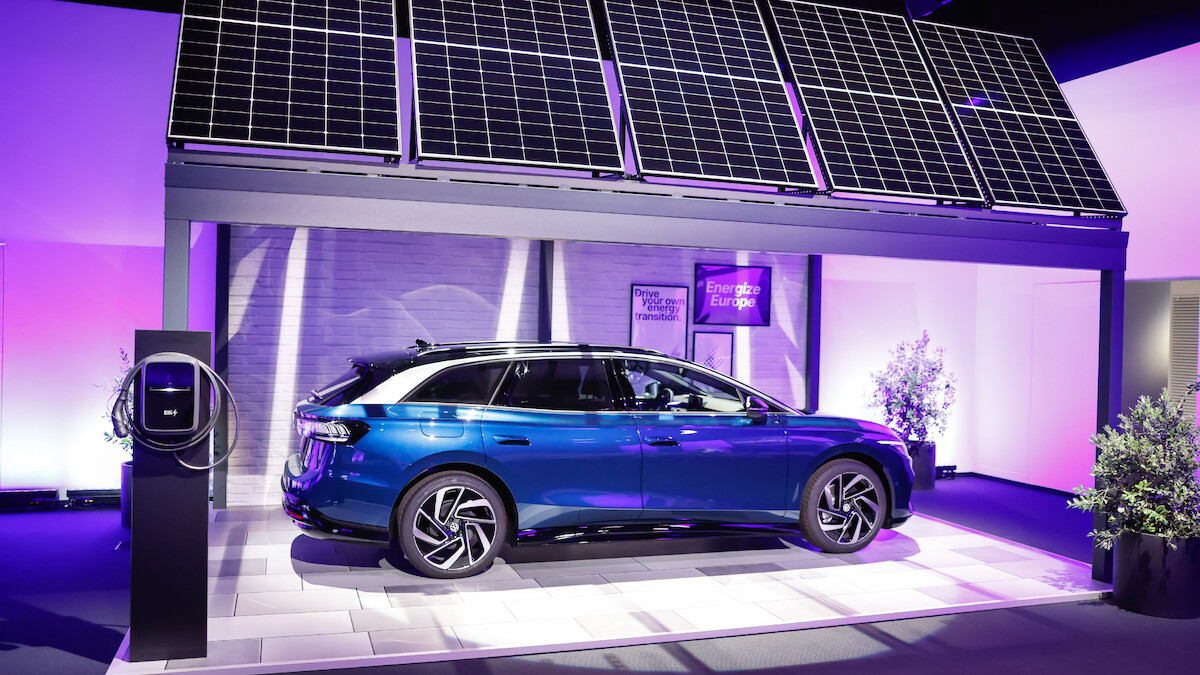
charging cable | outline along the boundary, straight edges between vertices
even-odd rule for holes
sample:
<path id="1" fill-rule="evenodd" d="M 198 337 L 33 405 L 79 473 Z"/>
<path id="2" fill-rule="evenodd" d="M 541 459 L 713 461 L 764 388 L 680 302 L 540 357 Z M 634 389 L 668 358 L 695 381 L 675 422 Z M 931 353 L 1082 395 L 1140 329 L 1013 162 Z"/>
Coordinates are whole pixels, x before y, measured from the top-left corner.
<path id="1" fill-rule="evenodd" d="M 114 433 L 118 438 L 132 437 L 149 450 L 166 454 L 172 454 L 177 463 L 186 468 L 199 471 L 209 470 L 227 461 L 236 447 L 239 429 L 238 410 L 235 398 L 225 381 L 205 363 L 188 355 L 174 352 L 164 352 L 153 355 L 154 358 L 164 357 L 198 366 L 213 388 L 215 401 L 206 424 L 185 438 L 178 441 L 170 442 L 149 437 L 141 428 L 129 422 L 128 402 L 132 386 L 143 367 L 151 358 L 143 359 L 133 366 L 121 384 L 118 395 L 111 412 Z M 195 446 L 206 439 L 213 430 L 222 411 L 227 398 L 233 417 L 233 434 L 226 452 L 208 465 L 192 465 L 183 460 L 179 453 Z"/>

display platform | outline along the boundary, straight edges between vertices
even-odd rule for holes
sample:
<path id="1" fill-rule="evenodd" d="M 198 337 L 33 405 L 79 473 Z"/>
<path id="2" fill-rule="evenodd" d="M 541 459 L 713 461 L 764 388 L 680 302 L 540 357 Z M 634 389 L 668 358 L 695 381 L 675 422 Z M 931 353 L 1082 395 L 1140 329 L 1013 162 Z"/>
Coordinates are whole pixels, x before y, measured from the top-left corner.
<path id="1" fill-rule="evenodd" d="M 745 537 L 655 542 L 548 545 L 508 551 L 488 572 L 468 580 L 444 581 L 415 576 L 384 548 L 311 539 L 301 534 L 278 507 L 247 507 L 213 512 L 210 534 L 208 658 L 129 663 L 125 642 L 107 672 L 114 675 L 161 672 L 271 673 L 516 655 L 738 635 L 1100 598 L 1111 588 L 1091 579 L 1091 569 L 1084 564 L 918 514 L 897 530 L 884 531 L 872 545 L 857 554 L 837 556 L 811 550 L 800 537 Z"/>

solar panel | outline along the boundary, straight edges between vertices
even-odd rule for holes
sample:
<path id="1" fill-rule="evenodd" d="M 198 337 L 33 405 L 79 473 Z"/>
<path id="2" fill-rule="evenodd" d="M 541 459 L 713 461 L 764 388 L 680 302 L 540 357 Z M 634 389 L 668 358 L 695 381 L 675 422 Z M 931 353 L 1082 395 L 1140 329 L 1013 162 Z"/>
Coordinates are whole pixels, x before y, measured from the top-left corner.
<path id="1" fill-rule="evenodd" d="M 384 0 L 186 0 L 183 11 L 168 131 L 168 140 L 239 144 L 394 155 L 400 150 L 393 2 Z"/>
<path id="2" fill-rule="evenodd" d="M 1123 215 L 1127 212 L 1034 41 L 1027 38 L 917 21 L 917 32 L 951 104 L 951 110 L 965 132 L 968 144 L 978 162 L 985 183 L 995 205 L 1061 209 L 1085 213 Z"/>
<path id="3" fill-rule="evenodd" d="M 835 191 L 864 192 L 962 202 L 983 202 L 985 198 L 976 180 L 969 157 L 956 136 L 954 126 L 903 16 L 786 0 L 771 0 L 769 4 L 797 87 L 797 94 L 830 188 Z"/>
<path id="4" fill-rule="evenodd" d="M 485 3 L 456 0 L 413 0 L 411 5 L 418 158 L 513 163 L 621 173 L 624 169 L 598 47 L 587 0 L 501 0 Z"/>
<path id="5" fill-rule="evenodd" d="M 758 10 L 753 0 L 605 0 L 626 110 L 641 174 L 741 182 L 810 189 L 817 187 L 804 142 Z"/>

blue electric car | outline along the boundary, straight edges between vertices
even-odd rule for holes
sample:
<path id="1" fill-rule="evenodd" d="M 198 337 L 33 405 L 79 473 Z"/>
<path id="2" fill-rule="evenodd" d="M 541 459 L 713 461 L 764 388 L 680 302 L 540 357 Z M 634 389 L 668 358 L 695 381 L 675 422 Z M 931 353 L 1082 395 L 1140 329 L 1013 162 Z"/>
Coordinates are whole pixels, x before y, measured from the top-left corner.
<path id="1" fill-rule="evenodd" d="M 288 458 L 282 481 L 285 512 L 310 535 L 389 541 L 422 573 L 439 578 L 467 577 L 485 570 L 504 544 L 533 540 L 535 534 L 608 531 L 619 525 L 660 524 L 682 529 L 703 525 L 759 524 L 797 528 L 809 542 L 827 552 L 855 552 L 871 542 L 882 528 L 894 527 L 909 518 L 913 473 L 905 445 L 889 428 L 869 422 L 801 413 L 748 386 L 700 366 L 645 349 L 550 343 L 467 343 L 432 345 L 419 341 L 416 347 L 353 359 L 348 373 L 296 406 L 295 424 L 304 439 L 301 452 Z"/>

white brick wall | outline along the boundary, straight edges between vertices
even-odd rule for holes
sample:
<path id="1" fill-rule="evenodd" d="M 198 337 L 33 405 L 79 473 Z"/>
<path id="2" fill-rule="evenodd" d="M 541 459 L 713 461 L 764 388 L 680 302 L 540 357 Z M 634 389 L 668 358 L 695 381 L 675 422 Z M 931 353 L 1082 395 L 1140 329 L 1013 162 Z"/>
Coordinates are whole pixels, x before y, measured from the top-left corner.
<path id="1" fill-rule="evenodd" d="M 229 505 L 278 503 L 279 479 L 285 457 L 299 448 L 299 438 L 291 429 L 291 404 L 343 373 L 351 356 L 406 347 L 419 338 L 431 341 L 491 340 L 500 335 L 536 339 L 539 256 L 536 242 L 495 238 L 350 230 L 312 229 L 299 238 L 290 227 L 233 227 L 231 239 L 229 382 L 240 406 L 241 429 L 238 451 L 230 461 Z M 583 243 L 559 243 L 556 254 L 560 275 L 558 291 L 568 307 L 570 340 L 620 345 L 629 344 L 630 283 L 693 286 L 695 262 L 739 264 L 739 255 L 735 252 Z M 772 266 L 772 326 L 751 328 L 693 326 L 689 319 L 688 350 L 694 329 L 736 332 L 735 351 L 749 350 L 750 377 L 734 374 L 786 402 L 803 405 L 807 279 L 805 255 L 741 254 L 740 264 Z M 290 254 L 293 278 L 303 265 L 304 279 L 291 293 L 299 299 L 283 309 Z M 499 324 L 507 283 L 509 295 L 503 329 Z M 525 271 L 509 270 L 510 262 L 525 260 Z"/>
<path id="2" fill-rule="evenodd" d="M 734 371 L 734 376 L 798 408 L 804 405 L 807 298 L 807 255 L 739 253 L 726 251 L 570 242 L 557 244 L 556 255 L 562 256 L 569 321 L 568 337 L 571 341 L 621 345 L 629 345 L 630 284 L 649 284 L 688 287 L 689 295 L 687 351 L 691 358 L 693 331 L 735 333 L 734 350 L 749 357 L 750 374 Z M 691 322 L 695 302 L 693 266 L 698 263 L 761 265 L 772 267 L 771 325 L 766 327 L 698 326 Z"/>
<path id="3" fill-rule="evenodd" d="M 536 244 L 525 240 L 348 230 L 313 229 L 296 241 L 305 271 L 300 302 L 283 310 L 284 290 L 295 229 L 270 227 L 234 227 L 231 238 L 229 381 L 239 405 L 242 428 L 237 453 L 230 461 L 229 504 L 277 503 L 279 477 L 285 457 L 299 448 L 299 438 L 291 429 L 290 408 L 311 389 L 324 386 L 347 369 L 350 356 L 406 347 L 419 338 L 434 342 L 496 339 L 506 280 L 515 281 L 522 299 L 515 305 L 516 339 L 536 339 L 538 260 Z M 509 262 L 514 246 L 524 250 L 527 263 L 524 275 L 509 275 Z M 281 343 L 286 347 L 289 337 L 295 341 L 295 363 L 280 363 Z M 290 405 L 273 405 L 277 395 Z M 293 253 L 293 275 L 298 266 Z"/>

